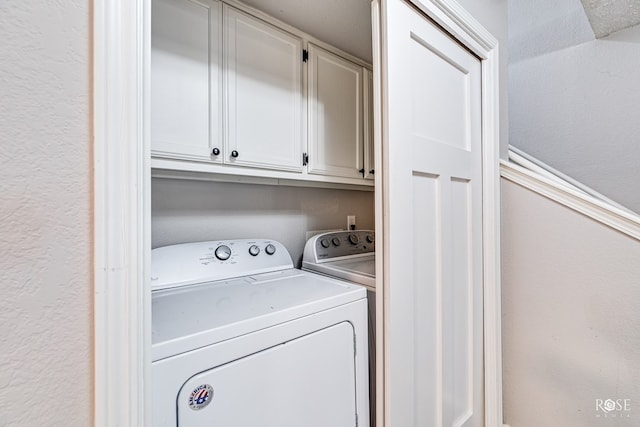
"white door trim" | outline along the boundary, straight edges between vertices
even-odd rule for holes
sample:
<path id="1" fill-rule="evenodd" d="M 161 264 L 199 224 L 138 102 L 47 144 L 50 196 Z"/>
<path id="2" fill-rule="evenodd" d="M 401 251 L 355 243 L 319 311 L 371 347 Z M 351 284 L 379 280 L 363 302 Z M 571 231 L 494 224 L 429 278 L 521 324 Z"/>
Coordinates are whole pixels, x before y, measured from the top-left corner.
<path id="1" fill-rule="evenodd" d="M 93 13 L 94 123 L 94 291 L 95 371 L 94 417 L 96 426 L 150 426 L 150 356 L 150 286 L 149 282 L 150 232 L 150 150 L 148 126 L 149 58 L 150 0 L 95 0 Z M 483 208 L 484 257 L 485 426 L 502 426 L 500 313 L 499 180 L 498 156 L 499 150 L 498 42 L 454 0 L 413 0 L 412 3 L 482 59 L 483 83 Z M 378 225 L 382 226 L 382 196 L 376 198 Z M 383 163 L 379 137 L 376 149 L 378 170 Z M 376 174 L 376 188 L 382 188 L 382 174 Z"/>
<path id="2" fill-rule="evenodd" d="M 484 348 L 484 369 L 485 427 L 503 426 L 502 407 L 501 317 L 500 246 L 499 120 L 499 50 L 498 41 L 462 7 L 454 0 L 405 0 L 438 24 L 455 39 L 479 57 L 482 63 L 482 111 L 483 213 Z M 378 126 L 375 132 L 376 169 L 382 172 L 375 175 L 376 195 L 376 224 L 378 245 L 384 246 L 387 238 L 380 231 L 385 229 L 386 220 L 384 174 L 386 160 L 383 156 L 382 139 L 388 138 L 386 131 Z M 388 409 L 389 399 L 385 385 L 388 381 L 385 357 L 388 351 L 388 345 L 382 338 L 378 340 L 377 368 L 378 386 L 378 424 L 389 426 Z M 377 312 L 382 314 L 378 320 L 377 329 L 382 330 L 387 321 L 383 310 L 387 304 L 383 283 L 378 284 Z M 380 59 L 374 54 L 374 83 L 386 87 L 385 77 L 379 74 Z M 383 110 L 384 100 L 374 99 L 377 123 L 381 123 L 380 118 L 388 113 Z M 386 281 L 385 264 L 379 263 L 376 273 L 382 282 Z M 384 3 L 388 0 L 376 0 L 373 7 L 375 21 L 379 12 L 377 1 Z M 385 38 L 386 28 L 381 28 L 381 36 Z M 385 405 L 380 405 L 382 398 Z"/>
<path id="3" fill-rule="evenodd" d="M 150 156 L 148 124 L 149 6 L 149 0 L 95 0 L 93 10 L 93 36 L 94 204 L 94 425 L 99 426 L 150 426 L 149 396 L 150 374 L 150 302 L 151 298 L 149 278 L 150 236 Z"/>

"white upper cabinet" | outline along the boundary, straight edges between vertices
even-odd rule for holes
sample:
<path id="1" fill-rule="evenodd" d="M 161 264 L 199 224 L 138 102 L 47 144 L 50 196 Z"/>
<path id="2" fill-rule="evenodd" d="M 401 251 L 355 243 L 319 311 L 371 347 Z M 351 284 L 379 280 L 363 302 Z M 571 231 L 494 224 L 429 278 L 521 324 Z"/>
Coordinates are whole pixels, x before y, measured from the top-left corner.
<path id="1" fill-rule="evenodd" d="M 365 68 L 364 71 L 363 97 L 364 113 L 364 124 L 363 128 L 364 132 L 364 177 L 367 179 L 373 180 L 375 171 L 374 144 L 373 109 L 373 75 L 371 70 Z"/>
<path id="2" fill-rule="evenodd" d="M 172 171 L 237 175 L 266 179 L 299 180 L 373 187 L 372 114 L 372 79 L 368 64 L 266 15 L 236 2 L 227 3 L 223 0 L 152 0 L 150 90 L 152 167 L 156 174 Z"/>
<path id="3" fill-rule="evenodd" d="M 153 156 L 220 162 L 222 157 L 212 153 L 222 151 L 221 102 L 221 2 L 206 0 L 198 2 L 187 0 L 152 0 L 151 68 L 151 143 Z"/>
<path id="4" fill-rule="evenodd" d="M 362 179 L 364 171 L 363 128 L 363 67 L 312 44 L 309 44 L 308 94 L 309 104 L 309 133 L 309 173 Z"/>
<path id="5" fill-rule="evenodd" d="M 224 5 L 224 48 L 226 88 L 226 139 L 223 162 L 238 165 L 298 172 L 302 171 L 303 120 L 302 71 L 302 39 L 227 5 Z"/>

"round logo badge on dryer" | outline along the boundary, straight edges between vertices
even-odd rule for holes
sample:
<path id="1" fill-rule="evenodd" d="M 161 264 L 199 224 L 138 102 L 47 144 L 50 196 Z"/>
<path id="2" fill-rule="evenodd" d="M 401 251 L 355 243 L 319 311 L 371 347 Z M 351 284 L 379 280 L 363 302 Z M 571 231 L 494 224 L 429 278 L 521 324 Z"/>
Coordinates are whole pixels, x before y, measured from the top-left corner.
<path id="1" fill-rule="evenodd" d="M 208 384 L 202 384 L 193 390 L 190 395 L 188 403 L 189 403 L 189 407 L 193 410 L 199 410 L 204 408 L 210 403 L 213 398 L 214 392 L 212 387 Z"/>

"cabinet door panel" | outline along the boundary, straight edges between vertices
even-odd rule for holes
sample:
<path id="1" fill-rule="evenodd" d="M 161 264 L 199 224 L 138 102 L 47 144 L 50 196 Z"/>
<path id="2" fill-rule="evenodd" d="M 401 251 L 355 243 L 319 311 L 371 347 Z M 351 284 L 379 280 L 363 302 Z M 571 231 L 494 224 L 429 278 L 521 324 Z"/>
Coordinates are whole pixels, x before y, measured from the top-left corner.
<path id="1" fill-rule="evenodd" d="M 364 123 L 363 129 L 364 133 L 364 177 L 367 179 L 373 180 L 375 171 L 374 142 L 373 113 L 373 75 L 371 70 L 366 69 L 364 70 L 363 99 Z"/>
<path id="2" fill-rule="evenodd" d="M 197 2 L 188 0 L 153 0 L 152 5 L 151 71 L 151 131 L 152 151 L 155 156 L 215 161 L 220 161 L 210 153 L 214 147 L 221 148 L 221 113 L 220 102 L 221 74 L 220 70 L 221 12 L 221 3 L 216 1 Z"/>
<path id="3" fill-rule="evenodd" d="M 227 118 L 227 141 L 224 159 L 225 163 L 248 166 L 295 171 L 302 171 L 302 58 L 302 44 L 301 39 L 226 5 L 224 9 L 225 35 L 226 87 L 228 113 Z M 235 150 L 237 156 L 231 156 Z"/>
<path id="4" fill-rule="evenodd" d="M 362 178 L 363 159 L 362 104 L 362 67 L 316 46 L 309 44 L 309 173 L 356 178 Z"/>

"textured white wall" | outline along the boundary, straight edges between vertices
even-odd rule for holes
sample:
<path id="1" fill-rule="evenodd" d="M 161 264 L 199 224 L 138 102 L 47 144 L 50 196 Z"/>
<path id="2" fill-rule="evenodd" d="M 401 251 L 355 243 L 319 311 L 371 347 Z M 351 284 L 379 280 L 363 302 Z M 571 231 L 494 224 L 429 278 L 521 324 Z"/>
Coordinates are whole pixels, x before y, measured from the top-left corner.
<path id="1" fill-rule="evenodd" d="M 637 114 L 640 100 L 640 25 L 603 39 L 588 41 L 578 45 L 555 50 L 509 64 L 509 93 L 510 143 L 557 169 L 631 209 L 640 213 L 640 121 Z M 556 27 L 564 24 L 569 31 L 573 24 L 569 22 L 555 22 Z M 521 2 L 511 2 L 516 7 L 521 7 Z"/>
<path id="2" fill-rule="evenodd" d="M 508 11 L 508 25 L 509 63 L 514 64 L 522 60 L 594 40 L 595 37 L 582 4 L 581 0 L 538 0 L 534 2 L 526 1 L 510 1 Z"/>
<path id="3" fill-rule="evenodd" d="M 0 192 L 0 274 L 2 295 L 0 299 L 0 426 L 89 426 L 92 421 L 92 302 L 91 261 L 90 25 L 90 5 L 88 1 L 27 2 L 15 0 L 2 0 L 0 4 Z"/>
<path id="4" fill-rule="evenodd" d="M 594 427 L 607 426 L 640 426 L 640 318 L 638 314 L 640 265 L 640 242 L 508 181 L 503 180 L 502 207 L 503 373 L 505 422 L 515 427 L 568 426 Z M 596 399 L 630 399 L 631 410 L 625 413 L 613 412 L 605 420 L 603 411 L 596 411 Z"/>
<path id="5" fill-rule="evenodd" d="M 357 229 L 374 229 L 374 192 L 297 187 L 160 179 L 152 179 L 152 247 L 196 241 L 262 237 L 278 240 L 287 247 L 296 266 L 300 266 L 306 231 L 346 228 L 346 215 L 356 215 Z"/>

